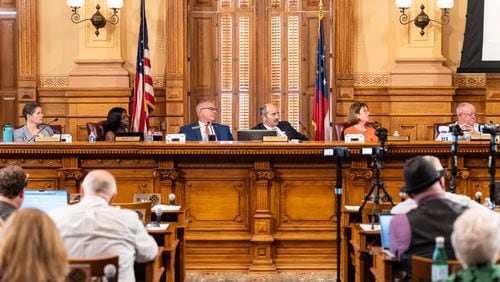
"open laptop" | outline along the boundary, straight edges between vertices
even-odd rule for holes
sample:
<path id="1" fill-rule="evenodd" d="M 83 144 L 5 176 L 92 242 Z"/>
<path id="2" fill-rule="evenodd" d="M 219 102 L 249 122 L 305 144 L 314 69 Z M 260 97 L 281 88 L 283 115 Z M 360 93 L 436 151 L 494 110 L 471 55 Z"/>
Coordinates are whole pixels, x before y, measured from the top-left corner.
<path id="1" fill-rule="evenodd" d="M 381 245 L 383 249 L 384 253 L 392 257 L 396 256 L 390 251 L 389 246 L 390 243 L 389 228 L 390 223 L 394 215 L 389 213 L 383 213 L 379 215 L 380 230 L 381 238 Z"/>
<path id="2" fill-rule="evenodd" d="M 32 190 L 24 189 L 24 196 L 21 208 L 35 208 L 40 210 L 46 213 L 53 209 L 60 207 L 67 206 L 69 197 L 67 190 Z"/>
<path id="3" fill-rule="evenodd" d="M 277 131 L 273 130 L 260 130 L 256 129 L 258 130 L 238 130 L 237 133 L 237 140 L 240 141 L 263 141 L 263 136 L 277 136 Z"/>

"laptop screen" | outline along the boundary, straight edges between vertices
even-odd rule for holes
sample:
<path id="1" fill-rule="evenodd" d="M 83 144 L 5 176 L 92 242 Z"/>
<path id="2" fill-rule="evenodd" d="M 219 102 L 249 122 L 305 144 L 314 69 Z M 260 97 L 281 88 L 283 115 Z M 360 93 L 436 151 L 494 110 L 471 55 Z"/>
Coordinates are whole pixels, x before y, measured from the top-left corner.
<path id="1" fill-rule="evenodd" d="M 394 216 L 393 214 L 385 213 L 386 214 L 381 214 L 379 215 L 379 219 L 381 231 L 380 230 L 381 236 L 381 244 L 384 250 L 388 250 L 389 248 L 389 226 L 391 221 Z"/>
<path id="2" fill-rule="evenodd" d="M 35 208 L 40 210 L 46 213 L 53 209 L 64 206 L 68 206 L 68 192 L 65 190 L 30 190 L 24 189 L 24 198 L 22 203 L 21 208 Z"/>

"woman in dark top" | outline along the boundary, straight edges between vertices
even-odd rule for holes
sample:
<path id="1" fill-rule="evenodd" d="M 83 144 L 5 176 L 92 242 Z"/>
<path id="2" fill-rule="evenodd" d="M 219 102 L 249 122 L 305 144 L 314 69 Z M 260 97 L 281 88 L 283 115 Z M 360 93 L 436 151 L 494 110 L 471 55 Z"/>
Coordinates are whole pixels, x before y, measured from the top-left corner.
<path id="1" fill-rule="evenodd" d="M 129 117 L 126 110 L 120 107 L 116 107 L 111 109 L 108 113 L 107 120 L 105 127 L 105 141 L 115 141 L 116 132 L 129 132 Z"/>

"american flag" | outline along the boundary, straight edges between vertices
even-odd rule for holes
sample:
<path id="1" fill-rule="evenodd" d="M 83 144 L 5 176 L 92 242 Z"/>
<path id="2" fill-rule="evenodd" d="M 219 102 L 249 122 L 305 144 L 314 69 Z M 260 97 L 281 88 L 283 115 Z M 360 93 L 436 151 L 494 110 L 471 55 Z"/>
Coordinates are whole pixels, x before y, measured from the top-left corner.
<path id="1" fill-rule="evenodd" d="M 132 110 L 132 131 L 137 132 L 147 132 L 149 125 L 149 112 L 154 109 L 154 101 L 155 101 L 153 89 L 153 81 L 151 73 L 151 66 L 148 42 L 148 34 L 146 17 L 145 12 L 145 0 L 141 0 L 141 21 L 138 41 L 137 60 L 136 64 L 135 83 Z"/>
<path id="2" fill-rule="evenodd" d="M 315 140 L 320 141 L 324 140 L 328 141 L 331 140 L 330 111 L 330 106 L 327 79 L 325 57 L 324 27 L 323 21 L 324 17 L 320 11 L 319 24 L 319 29 L 317 49 L 317 68 L 316 75 L 317 73 L 315 88 L 315 96 L 313 112 L 313 126 L 316 133 Z"/>

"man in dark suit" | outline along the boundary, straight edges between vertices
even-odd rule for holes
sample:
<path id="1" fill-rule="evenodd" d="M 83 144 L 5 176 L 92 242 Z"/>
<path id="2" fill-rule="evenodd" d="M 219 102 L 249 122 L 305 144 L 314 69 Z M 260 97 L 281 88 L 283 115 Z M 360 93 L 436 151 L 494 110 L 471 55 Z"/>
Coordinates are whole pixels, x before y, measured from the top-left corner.
<path id="1" fill-rule="evenodd" d="M 278 136 L 287 136 L 289 140 L 295 139 L 298 140 L 308 140 L 308 138 L 294 129 L 290 123 L 286 121 L 280 121 L 279 117 L 279 113 L 277 107 L 272 104 L 269 103 L 259 106 L 259 114 L 261 118 L 262 122 L 251 129 L 256 129 L 273 130 L 278 131 Z"/>
<path id="2" fill-rule="evenodd" d="M 199 103 L 196 107 L 196 111 L 198 118 L 198 122 L 194 122 L 181 127 L 179 133 L 183 133 L 186 137 L 186 141 L 232 141 L 234 140 L 229 127 L 225 125 L 214 123 L 216 117 L 217 109 L 213 100 L 204 100 Z"/>

